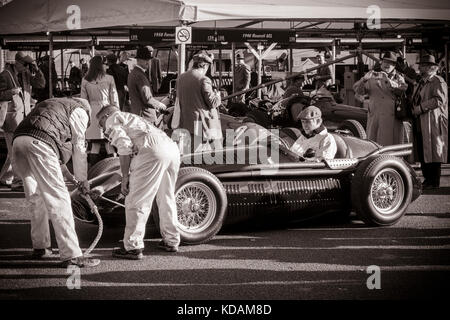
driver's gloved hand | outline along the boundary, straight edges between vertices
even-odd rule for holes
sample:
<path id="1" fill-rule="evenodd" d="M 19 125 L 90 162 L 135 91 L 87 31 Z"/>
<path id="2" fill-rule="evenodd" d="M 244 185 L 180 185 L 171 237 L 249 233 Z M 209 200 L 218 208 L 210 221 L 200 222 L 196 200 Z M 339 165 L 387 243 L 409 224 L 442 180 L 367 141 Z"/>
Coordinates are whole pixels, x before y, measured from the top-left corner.
<path id="1" fill-rule="evenodd" d="M 307 149 L 303 155 L 306 158 L 311 158 L 315 157 L 315 153 L 316 154 L 314 149 L 310 148 L 308 149 Z"/>

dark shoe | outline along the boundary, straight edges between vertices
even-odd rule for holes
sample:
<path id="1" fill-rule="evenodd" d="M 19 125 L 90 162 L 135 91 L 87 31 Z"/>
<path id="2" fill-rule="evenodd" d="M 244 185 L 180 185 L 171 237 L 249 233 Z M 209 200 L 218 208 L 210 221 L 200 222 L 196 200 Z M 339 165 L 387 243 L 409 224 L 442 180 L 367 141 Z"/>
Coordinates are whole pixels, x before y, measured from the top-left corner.
<path id="1" fill-rule="evenodd" d="M 100 260 L 98 259 L 92 259 L 81 256 L 79 257 L 68 260 L 62 262 L 62 267 L 65 268 L 72 265 L 77 266 L 81 268 L 86 267 L 94 267 L 100 264 Z"/>
<path id="2" fill-rule="evenodd" d="M 178 250 L 178 245 L 174 246 L 168 244 L 163 240 L 161 240 L 158 244 L 158 248 L 159 248 L 168 252 L 177 252 Z"/>
<path id="3" fill-rule="evenodd" d="M 53 254 L 52 249 L 50 248 L 46 248 L 44 249 L 33 249 L 32 258 L 33 259 L 40 259 L 51 258 Z"/>
<path id="4" fill-rule="evenodd" d="M 122 247 L 120 248 L 115 248 L 112 253 L 112 256 L 117 258 L 133 260 L 139 260 L 143 259 L 143 249 L 126 250 Z"/>

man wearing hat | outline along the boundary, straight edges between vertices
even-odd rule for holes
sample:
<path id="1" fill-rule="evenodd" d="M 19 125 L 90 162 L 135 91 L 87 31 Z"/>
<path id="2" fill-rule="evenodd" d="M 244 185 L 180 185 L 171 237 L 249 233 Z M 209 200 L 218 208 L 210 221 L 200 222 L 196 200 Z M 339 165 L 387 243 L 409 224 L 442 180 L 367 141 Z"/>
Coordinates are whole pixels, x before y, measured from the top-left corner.
<path id="1" fill-rule="evenodd" d="M 292 151 L 302 157 L 307 161 L 319 161 L 333 159 L 337 151 L 336 143 L 334 137 L 330 134 L 322 123 L 322 114 L 320 109 L 315 106 L 309 106 L 301 111 L 297 120 L 301 120 L 301 135 L 291 147 L 291 151 Z"/>
<path id="2" fill-rule="evenodd" d="M 437 75 L 438 66 L 433 55 L 424 55 L 419 62 L 419 69 L 421 78 L 415 88 L 413 96 L 413 114 L 415 118 L 413 122 L 413 126 L 415 135 L 414 140 L 414 144 L 415 150 L 421 164 L 421 168 L 424 178 L 423 189 L 434 189 L 440 187 L 441 163 L 447 163 L 448 143 L 448 90 L 447 85 L 443 78 Z"/>
<path id="3" fill-rule="evenodd" d="M 314 80 L 315 90 L 317 90 L 323 87 L 327 87 L 332 84 L 331 83 L 332 75 L 331 66 L 324 66 L 326 67 L 322 67 L 317 70 L 317 74 L 314 76 Z M 325 56 L 322 54 L 318 54 L 317 57 L 319 64 L 322 65 L 326 63 Z"/>
<path id="4" fill-rule="evenodd" d="M 165 105 L 154 98 L 153 95 L 150 82 L 146 72 L 149 67 L 150 60 L 152 59 L 152 48 L 149 46 L 146 46 L 138 48 L 136 56 L 137 63 L 128 76 L 128 83 L 129 96 L 131 101 L 130 112 L 143 117 L 153 124 L 155 124 L 157 119 L 157 111 L 161 112 L 167 109 Z"/>
<path id="5" fill-rule="evenodd" d="M 209 55 L 205 53 L 200 53 L 193 56 L 193 65 L 191 69 L 180 75 L 177 81 L 177 98 L 179 99 L 180 115 L 179 128 L 183 128 L 189 131 L 194 142 L 198 142 L 194 146 L 194 150 L 200 150 L 206 148 L 217 148 L 222 145 L 222 131 L 218 108 L 221 103 L 221 98 L 220 93 L 212 88 L 212 82 L 205 74 L 213 61 Z"/>
<path id="6" fill-rule="evenodd" d="M 126 70 L 117 64 L 117 56 L 112 53 L 107 55 L 106 60 L 107 60 L 108 68 L 106 72 L 112 76 L 113 76 L 116 88 L 118 94 L 119 104 L 120 110 L 123 110 L 126 95 L 126 91 L 125 87 L 127 83 L 128 74 L 127 70 Z"/>
<path id="7" fill-rule="evenodd" d="M 236 59 L 237 63 L 235 67 L 234 82 L 235 80 L 235 90 L 236 92 L 244 90 L 249 89 L 250 82 L 251 76 L 251 70 L 250 66 L 245 63 L 243 55 L 237 53 Z M 234 102 L 245 103 L 245 94 L 243 94 L 236 97 Z"/>
<path id="8" fill-rule="evenodd" d="M 31 57 L 20 51 L 15 54 L 15 64 L 10 64 L 6 65 L 4 70 L 0 74 L 0 102 L 4 101 L 8 102 L 8 113 L 2 128 L 5 133 L 5 139 L 7 144 L 8 154 L 12 156 L 12 147 L 13 133 L 17 126 L 31 110 L 31 99 L 32 88 L 44 88 L 46 83 L 44 75 L 35 62 Z M 13 180 L 11 186 L 12 190 L 20 190 L 23 188 L 20 180 L 13 170 Z M 1 170 L 3 172 L 9 170 Z"/>
<path id="9" fill-rule="evenodd" d="M 354 84 L 353 88 L 356 94 L 363 96 L 368 95 L 369 99 L 367 126 L 367 133 L 368 139 L 372 140 L 384 146 L 402 143 L 403 125 L 402 121 L 395 118 L 395 104 L 397 97 L 407 90 L 407 85 L 404 79 L 395 69 L 397 58 L 394 52 L 386 52 L 383 57 L 380 65 L 381 71 L 378 72 L 373 70 L 369 71 L 366 75 Z"/>

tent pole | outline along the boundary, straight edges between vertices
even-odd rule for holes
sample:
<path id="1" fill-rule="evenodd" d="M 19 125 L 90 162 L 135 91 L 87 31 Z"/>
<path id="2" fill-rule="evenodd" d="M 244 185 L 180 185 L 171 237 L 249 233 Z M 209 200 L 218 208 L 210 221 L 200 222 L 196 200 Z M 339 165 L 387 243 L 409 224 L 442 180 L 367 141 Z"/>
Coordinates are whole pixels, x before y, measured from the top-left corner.
<path id="1" fill-rule="evenodd" d="M 4 68 L 4 52 L 2 48 L 0 46 L 0 72 L 2 72 Z"/>
<path id="2" fill-rule="evenodd" d="M 293 50 L 291 47 L 289 50 L 289 73 L 292 74 L 293 70 Z"/>
<path id="3" fill-rule="evenodd" d="M 184 43 L 180 43 L 178 47 L 178 58 L 179 56 L 178 63 L 179 61 L 178 70 L 178 76 L 185 72 L 186 68 L 185 69 L 186 51 L 186 46 Z"/>
<path id="4" fill-rule="evenodd" d="M 61 89 L 63 89 L 64 85 L 63 86 L 64 81 L 63 77 L 64 69 L 64 49 L 61 49 L 61 74 L 62 82 Z"/>
<path id="5" fill-rule="evenodd" d="M 447 42 L 444 44 L 445 58 L 445 78 L 447 85 L 448 83 L 448 72 L 449 74 L 448 69 L 449 64 L 448 61 L 448 46 L 449 42 Z"/>
<path id="6" fill-rule="evenodd" d="M 52 84 L 53 80 L 52 70 L 53 58 L 53 35 L 50 31 L 49 34 L 49 75 L 48 79 L 49 83 L 49 98 L 53 98 L 53 88 Z"/>
<path id="7" fill-rule="evenodd" d="M 332 45 L 332 60 L 335 60 L 336 58 L 336 42 L 337 41 L 333 40 Z M 336 80 L 335 73 L 336 68 L 334 63 L 332 66 L 332 84 L 333 84 L 337 83 L 334 81 Z"/>
<path id="8" fill-rule="evenodd" d="M 235 83 L 235 51 L 236 47 L 234 42 L 232 42 L 232 48 L 231 63 L 231 67 L 232 85 L 232 93 L 234 94 L 236 90 Z"/>
<path id="9" fill-rule="evenodd" d="M 222 47 L 219 47 L 219 91 L 222 86 Z"/>
<path id="10" fill-rule="evenodd" d="M 258 85 L 261 85 L 262 83 L 262 71 L 263 73 L 262 63 L 263 59 L 262 58 L 262 45 L 260 44 L 259 43 L 257 47 L 258 49 Z M 261 97 L 261 89 L 258 89 L 257 94 L 257 98 L 260 99 Z"/>

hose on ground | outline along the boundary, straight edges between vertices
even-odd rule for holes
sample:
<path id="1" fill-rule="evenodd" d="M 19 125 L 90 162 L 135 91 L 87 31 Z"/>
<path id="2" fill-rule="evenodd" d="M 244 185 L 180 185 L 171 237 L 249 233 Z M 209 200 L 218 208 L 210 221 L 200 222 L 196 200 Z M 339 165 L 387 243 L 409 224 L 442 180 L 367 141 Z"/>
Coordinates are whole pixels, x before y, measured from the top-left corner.
<path id="1" fill-rule="evenodd" d="M 84 198 L 88 204 L 90 208 L 92 213 L 97 217 L 98 223 L 98 230 L 97 234 L 95 238 L 91 244 L 84 252 L 84 256 L 89 256 L 93 249 L 95 248 L 99 241 L 102 235 L 103 231 L 103 221 L 98 211 L 97 207 L 92 199 L 89 194 L 80 194 L 82 198 Z"/>

